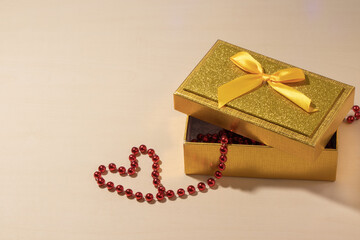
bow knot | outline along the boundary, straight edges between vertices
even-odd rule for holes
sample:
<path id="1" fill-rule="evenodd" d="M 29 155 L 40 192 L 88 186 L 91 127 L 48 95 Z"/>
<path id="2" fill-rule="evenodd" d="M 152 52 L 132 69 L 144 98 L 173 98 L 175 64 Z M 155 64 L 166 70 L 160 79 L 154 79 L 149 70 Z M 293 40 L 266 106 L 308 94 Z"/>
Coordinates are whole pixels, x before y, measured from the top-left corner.
<path id="1" fill-rule="evenodd" d="M 283 84 L 284 83 L 291 83 L 303 81 L 305 80 L 305 76 L 302 70 L 297 68 L 289 68 L 280 70 L 272 74 L 265 74 L 260 63 L 256 60 L 247 52 L 239 52 L 229 59 L 237 66 L 249 74 L 237 78 L 223 85 L 218 88 L 218 104 L 220 108 L 234 99 L 243 95 L 253 90 L 266 82 L 275 90 L 290 100 L 303 109 L 308 112 L 315 112 L 319 110 L 312 106 L 311 99 L 310 99 L 302 93 L 291 87 Z"/>
<path id="2" fill-rule="evenodd" d="M 262 73 L 264 74 L 259 74 L 261 75 L 264 82 L 269 81 L 276 82 L 278 81 L 278 77 L 272 75 L 266 74 Z"/>

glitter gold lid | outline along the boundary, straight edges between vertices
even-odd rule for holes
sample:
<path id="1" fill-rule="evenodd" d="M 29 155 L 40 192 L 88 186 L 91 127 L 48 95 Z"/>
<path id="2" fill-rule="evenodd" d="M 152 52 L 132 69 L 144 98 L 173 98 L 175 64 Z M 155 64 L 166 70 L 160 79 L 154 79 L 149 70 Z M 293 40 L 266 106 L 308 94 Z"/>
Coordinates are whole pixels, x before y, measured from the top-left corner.
<path id="1" fill-rule="evenodd" d="M 286 151 L 301 154 L 307 154 L 317 156 L 335 131 L 353 103 L 354 87 L 336 81 L 314 73 L 304 70 L 306 80 L 303 82 L 288 84 L 303 93 L 311 99 L 319 110 L 318 112 L 308 113 L 281 95 L 265 84 L 251 92 L 244 95 L 230 102 L 225 107 L 218 109 L 217 104 L 217 87 L 247 73 L 238 68 L 231 62 L 230 57 L 241 51 L 249 52 L 263 67 L 265 72 L 270 74 L 282 69 L 288 68 L 293 66 L 246 49 L 218 40 L 215 44 L 176 91 L 174 95 L 175 103 L 175 109 L 200 119 L 265 143 L 270 146 L 277 147 Z"/>
<path id="2" fill-rule="evenodd" d="M 320 111 L 309 114 L 303 110 L 265 84 L 263 86 L 228 103 L 227 107 L 234 109 L 265 120 L 310 137 L 318 127 L 333 105 L 335 101 L 344 90 L 343 86 L 337 84 L 331 81 L 327 81 L 325 77 L 305 71 L 306 81 L 295 84 L 288 84 L 311 98 Z M 223 84 L 247 73 L 238 68 L 230 61 L 230 57 L 241 51 L 247 51 L 257 60 L 261 63 L 266 73 L 273 73 L 281 69 L 289 68 L 293 66 L 227 43 L 219 41 L 207 56 L 203 59 L 201 65 L 188 77 L 184 86 L 184 90 L 194 93 L 217 103 L 217 88 Z"/>

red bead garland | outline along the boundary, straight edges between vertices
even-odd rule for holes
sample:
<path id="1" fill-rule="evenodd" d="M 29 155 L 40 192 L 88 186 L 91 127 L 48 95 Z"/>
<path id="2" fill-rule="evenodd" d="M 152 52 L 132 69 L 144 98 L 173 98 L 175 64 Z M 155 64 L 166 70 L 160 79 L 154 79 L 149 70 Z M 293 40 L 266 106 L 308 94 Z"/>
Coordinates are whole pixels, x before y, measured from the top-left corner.
<path id="1" fill-rule="evenodd" d="M 178 196 L 180 197 L 184 195 L 185 195 L 185 190 L 181 188 L 180 187 L 177 191 Z"/>
<path id="2" fill-rule="evenodd" d="M 127 189 L 125 190 L 125 194 L 127 197 L 131 197 L 133 194 L 133 193 L 132 189 Z"/>
<path id="3" fill-rule="evenodd" d="M 137 200 L 141 200 L 143 198 L 143 194 L 141 192 L 137 192 L 135 193 L 135 197 Z"/>
<path id="4" fill-rule="evenodd" d="M 360 118 L 360 107 L 358 105 L 354 105 L 352 108 L 352 109 L 354 113 L 353 117 L 352 115 L 351 115 L 345 118 L 346 122 L 350 124 L 351 122 L 352 124 L 355 120 L 359 120 Z"/>
<path id="5" fill-rule="evenodd" d="M 158 200 L 160 201 L 164 199 L 164 194 L 159 192 L 156 194 L 157 201 Z"/>
<path id="6" fill-rule="evenodd" d="M 153 184 L 158 191 L 155 195 L 155 197 L 158 201 L 162 201 L 166 197 L 170 199 L 175 197 L 175 193 L 172 189 L 167 190 L 161 183 L 159 178 L 160 174 L 159 172 L 160 166 L 160 158 L 151 147 L 149 150 L 145 145 L 141 144 L 138 149 L 136 146 L 131 149 L 131 153 L 129 156 L 130 166 L 127 170 L 123 165 L 117 168 L 115 163 L 110 163 L 108 166 L 109 171 L 113 173 L 118 171 L 121 176 L 130 175 L 134 175 L 136 172 L 138 167 L 137 156 L 141 154 L 147 154 L 153 162 L 152 167 L 153 170 L 151 174 L 153 180 Z M 222 143 L 219 149 L 220 153 L 218 169 L 214 174 L 215 179 L 213 178 L 208 178 L 206 182 L 209 188 L 213 188 L 216 183 L 216 179 L 220 179 L 223 175 L 222 173 L 226 168 L 227 157 L 226 156 L 228 149 L 227 145 L 233 143 L 255 145 L 265 145 L 263 144 L 228 131 L 223 130 L 216 134 L 198 134 L 196 138 L 190 141 L 195 142 L 201 142 Z M 120 194 L 126 193 L 124 194 L 130 198 L 135 197 L 138 201 L 142 201 L 144 199 L 148 202 L 152 202 L 154 198 L 153 193 L 148 193 L 144 196 L 141 192 L 136 192 L 134 195 L 132 189 L 124 189 L 123 185 L 118 185 L 115 187 L 114 183 L 110 181 L 107 183 L 101 174 L 106 174 L 106 166 L 100 165 L 93 175 L 94 175 L 95 180 L 100 187 L 105 187 L 110 191 L 115 191 Z M 351 109 L 355 112 L 353 116 L 349 116 L 345 119 L 349 124 L 360 119 L 360 108 L 358 105 L 354 105 Z M 206 184 L 200 181 L 197 185 L 197 189 L 201 192 L 207 191 Z M 193 185 L 189 185 L 186 189 L 190 196 L 196 194 L 196 189 Z M 182 187 L 176 190 L 177 197 L 181 197 L 187 193 Z"/>
<path id="7" fill-rule="evenodd" d="M 134 155 L 138 155 L 139 151 L 140 150 L 136 147 L 133 147 L 131 150 L 131 151 Z"/>
<path id="8" fill-rule="evenodd" d="M 95 178 L 95 180 L 97 180 L 98 185 L 101 186 L 105 184 L 105 180 L 101 177 L 99 178 Z"/>
<path id="9" fill-rule="evenodd" d="M 158 187 L 160 183 L 160 179 L 156 178 L 154 178 L 153 181 L 154 186 L 157 188 Z"/>
<path id="10" fill-rule="evenodd" d="M 360 107 L 358 105 L 354 105 L 352 108 L 354 112 L 359 112 L 360 111 Z"/>
<path id="11" fill-rule="evenodd" d="M 153 199 L 153 194 L 149 193 L 147 193 L 145 197 L 145 199 L 147 202 L 151 202 Z"/>
<path id="12" fill-rule="evenodd" d="M 166 191 L 166 196 L 169 198 L 171 198 L 175 196 L 175 194 L 173 190 L 170 190 Z"/>
<path id="13" fill-rule="evenodd" d="M 347 118 L 347 122 L 350 123 L 351 123 L 355 120 L 354 116 L 348 116 Z"/>
<path id="14" fill-rule="evenodd" d="M 205 183 L 201 182 L 199 184 L 198 182 L 198 187 L 199 191 L 205 191 L 206 187 Z"/>
<path id="15" fill-rule="evenodd" d="M 166 191 L 165 187 L 161 185 L 162 186 L 158 186 L 158 192 L 163 193 Z"/>
<path id="16" fill-rule="evenodd" d="M 134 154 L 130 154 L 129 157 L 130 162 L 131 161 L 135 161 L 136 160 L 136 156 Z"/>
<path id="17" fill-rule="evenodd" d="M 220 179 L 222 177 L 222 173 L 220 171 L 216 171 L 215 173 L 215 177 L 218 179 Z"/>
<path id="18" fill-rule="evenodd" d="M 116 165 L 114 163 L 110 163 L 109 165 L 109 169 L 111 172 L 116 171 Z"/>
<path id="19" fill-rule="evenodd" d="M 189 185 L 187 188 L 188 193 L 191 195 L 195 194 L 196 190 L 194 186 L 193 185 Z"/>
<path id="20" fill-rule="evenodd" d="M 225 163 L 221 162 L 222 163 L 219 163 L 218 167 L 220 171 L 224 171 L 226 167 Z"/>
<path id="21" fill-rule="evenodd" d="M 355 112 L 354 116 L 356 120 L 359 120 L 360 118 L 360 112 Z"/>
<path id="22" fill-rule="evenodd" d="M 114 187 L 114 183 L 110 181 L 106 183 L 108 190 L 112 190 Z"/>
<path id="23" fill-rule="evenodd" d="M 150 156 L 148 157 L 152 157 L 154 155 L 155 151 L 154 150 L 150 148 L 149 150 L 148 148 L 147 154 Z"/>
<path id="24" fill-rule="evenodd" d="M 211 178 L 210 177 L 207 181 L 208 186 L 211 187 L 215 186 L 215 179 Z"/>
<path id="25" fill-rule="evenodd" d="M 122 166 L 118 168 L 118 171 L 120 175 L 126 174 L 126 168 Z"/>
<path id="26" fill-rule="evenodd" d="M 122 193 L 124 190 L 123 186 L 121 185 L 117 185 L 116 188 L 115 188 L 118 193 Z"/>
<path id="27" fill-rule="evenodd" d="M 139 149 L 142 154 L 145 154 L 147 150 L 147 147 L 146 146 L 142 144 L 142 145 L 139 146 Z"/>
<path id="28" fill-rule="evenodd" d="M 135 169 L 131 167 L 129 168 L 128 169 L 128 173 L 131 177 L 131 175 L 135 174 Z"/>
<path id="29" fill-rule="evenodd" d="M 97 178 L 101 177 L 101 172 L 97 171 L 95 172 L 94 173 L 94 177 Z"/>
<path id="30" fill-rule="evenodd" d="M 159 178 L 160 174 L 159 172 L 160 166 L 160 158 L 151 147 L 149 150 L 145 145 L 140 145 L 139 148 L 135 147 L 131 148 L 131 153 L 129 156 L 130 166 L 127 170 L 123 165 L 117 168 L 115 163 L 110 163 L 108 167 L 111 173 L 118 172 L 122 176 L 127 175 L 134 175 L 137 171 L 138 166 L 137 156 L 140 154 L 147 154 L 153 162 L 152 167 L 153 170 L 151 174 L 153 180 L 153 184 L 158 191 L 155 195 L 155 197 L 158 201 L 162 201 L 166 197 L 170 199 L 175 197 L 175 193 L 172 189 L 167 190 L 161 183 Z M 114 190 L 120 194 L 125 193 L 126 196 L 130 198 L 134 196 L 139 202 L 143 199 L 148 202 L 152 202 L 154 198 L 154 194 L 148 193 L 144 196 L 141 192 L 137 192 L 134 194 L 132 189 L 124 189 L 123 185 L 118 185 L 115 187 L 114 183 L 110 181 L 106 183 L 101 174 L 106 172 L 106 167 L 103 165 L 99 165 L 98 171 L 94 172 L 94 176 L 99 186 L 106 185 L 107 189 Z M 199 134 L 196 138 L 208 142 L 217 142 L 221 143 L 218 169 L 213 176 L 218 179 L 222 177 L 221 171 L 225 171 L 225 163 L 227 159 L 226 155 L 228 151 L 227 145 L 229 141 L 224 131 L 217 134 L 209 134 L 205 135 Z M 205 182 L 199 182 L 196 187 L 200 192 L 204 192 L 207 188 Z M 197 191 L 194 185 L 190 185 L 186 188 L 189 195 L 194 195 Z M 207 178 L 207 184 L 210 188 L 215 186 L 216 180 L 213 178 Z M 186 193 L 183 188 L 179 188 L 176 192 L 178 197 L 184 196 Z"/>
<path id="31" fill-rule="evenodd" d="M 106 167 L 104 165 L 100 165 L 98 168 L 99 172 L 104 173 L 106 171 Z"/>

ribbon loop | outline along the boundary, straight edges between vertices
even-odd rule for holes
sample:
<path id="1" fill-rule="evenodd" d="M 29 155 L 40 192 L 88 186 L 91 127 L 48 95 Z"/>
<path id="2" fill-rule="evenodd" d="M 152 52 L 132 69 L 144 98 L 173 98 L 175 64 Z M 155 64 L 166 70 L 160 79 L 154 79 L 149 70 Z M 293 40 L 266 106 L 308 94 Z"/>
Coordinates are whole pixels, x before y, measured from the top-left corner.
<path id="1" fill-rule="evenodd" d="M 249 53 L 245 52 L 239 52 L 230 58 L 231 61 L 240 68 L 245 71 L 251 73 L 263 73 L 263 69 L 260 63 L 252 57 Z"/>
<path id="2" fill-rule="evenodd" d="M 261 86 L 263 82 L 267 82 L 273 89 L 309 113 L 318 111 L 318 109 L 312 106 L 311 99 L 306 96 L 302 93 L 291 87 L 282 83 L 291 83 L 303 81 L 306 79 L 304 73 L 301 69 L 295 68 L 289 68 L 280 70 L 272 74 L 267 74 L 263 73 L 263 69 L 260 63 L 256 60 L 247 52 L 239 52 L 229 59 L 237 66 L 250 74 L 239 77 L 223 85 L 218 88 L 218 104 L 219 108 L 238 97 L 239 97 Z"/>

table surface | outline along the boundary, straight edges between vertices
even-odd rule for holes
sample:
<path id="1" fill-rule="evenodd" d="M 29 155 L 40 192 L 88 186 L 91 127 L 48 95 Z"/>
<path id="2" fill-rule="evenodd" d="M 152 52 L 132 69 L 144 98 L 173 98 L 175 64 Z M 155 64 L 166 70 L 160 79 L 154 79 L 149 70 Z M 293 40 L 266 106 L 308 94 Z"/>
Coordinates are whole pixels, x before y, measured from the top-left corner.
<path id="1" fill-rule="evenodd" d="M 185 176 L 183 162 L 183 138 L 186 116 L 174 110 L 172 94 L 218 38 L 354 86 L 359 88 L 360 18 L 360 1 L 354 1 L 164 1 L 76 1 L 12 1 L 0 0 L 0 162 L 2 166 L 0 177 L 0 239 L 185 239 L 348 239 L 360 239 L 360 121 L 350 125 L 343 123 L 339 128 L 339 162 L 336 182 L 226 178 L 221 180 L 217 189 L 182 199 L 151 204 L 135 201 L 98 187 L 92 176 L 98 165 L 112 162 L 128 164 L 127 158 L 131 147 L 144 143 L 156 149 L 162 160 L 162 182 L 173 189 L 206 180 L 205 176 Z M 150 161 L 140 159 L 141 170 L 136 178 L 121 178 L 117 175 L 107 174 L 106 179 L 146 192 L 155 192 L 150 177 Z M 356 93 L 355 102 L 360 104 L 360 95 Z"/>

